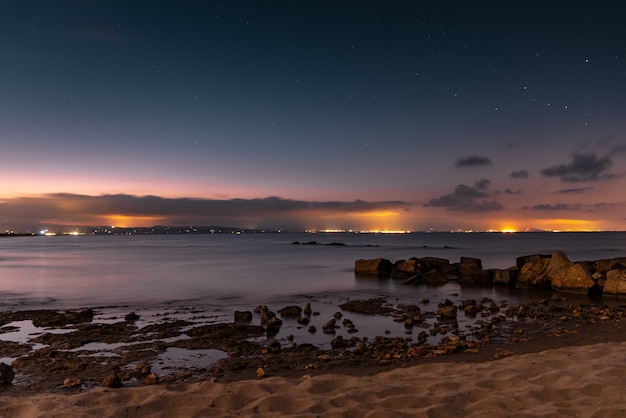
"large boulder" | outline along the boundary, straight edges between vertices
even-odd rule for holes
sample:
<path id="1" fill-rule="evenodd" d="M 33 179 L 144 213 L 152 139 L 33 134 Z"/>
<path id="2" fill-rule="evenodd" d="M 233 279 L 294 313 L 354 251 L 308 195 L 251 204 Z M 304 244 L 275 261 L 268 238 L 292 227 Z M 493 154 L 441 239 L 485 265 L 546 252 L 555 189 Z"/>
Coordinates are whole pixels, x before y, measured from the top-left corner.
<path id="1" fill-rule="evenodd" d="M 546 258 L 550 258 L 550 255 L 540 254 L 530 254 L 532 255 L 521 256 L 516 258 L 516 265 L 518 269 L 521 269 L 526 263 L 535 261 Z"/>
<path id="2" fill-rule="evenodd" d="M 418 264 L 418 260 L 416 258 L 412 258 L 407 260 L 400 260 L 396 261 L 393 265 L 393 275 L 397 277 L 410 277 L 415 275 L 421 270 Z"/>
<path id="3" fill-rule="evenodd" d="M 601 274 L 606 274 L 608 271 L 616 269 L 626 269 L 626 257 L 622 257 L 618 258 L 615 258 L 598 260 L 593 263 L 593 267 L 595 271 Z"/>
<path id="4" fill-rule="evenodd" d="M 567 274 L 568 270 L 573 264 L 562 251 L 554 251 L 550 258 L 536 257 L 531 256 L 530 261 L 526 262 L 521 269 L 515 286 L 519 288 L 536 289 L 552 289 L 552 281 L 556 278 Z"/>
<path id="5" fill-rule="evenodd" d="M 513 286 L 515 285 L 519 271 L 517 267 L 512 267 L 504 270 L 498 269 L 491 269 L 494 284 Z"/>
<path id="6" fill-rule="evenodd" d="M 447 273 L 449 269 L 450 265 L 450 261 L 448 259 L 433 257 L 423 257 L 418 259 L 419 264 L 423 267 L 423 271 L 429 271 L 435 269 L 443 273 Z"/>
<path id="7" fill-rule="evenodd" d="M 606 274 L 606 280 L 604 284 L 603 293 L 606 294 L 617 295 L 621 295 L 626 296 L 626 269 L 615 269 L 609 270 Z"/>
<path id="8" fill-rule="evenodd" d="M 355 261 L 355 274 L 378 275 L 390 275 L 392 268 L 392 264 L 389 260 L 382 258 L 378 258 L 374 259 L 359 259 Z"/>
<path id="9" fill-rule="evenodd" d="M 550 258 L 537 258 L 525 263 L 520 270 L 516 282 L 516 287 L 523 289 L 550 289 L 550 281 L 547 276 L 547 269 L 550 262 Z"/>
<path id="10" fill-rule="evenodd" d="M 588 294 L 595 284 L 591 274 L 581 263 L 572 263 L 566 271 L 560 272 L 553 277 L 552 276 L 551 286 L 554 290 L 565 293 L 577 293 Z"/>
<path id="11" fill-rule="evenodd" d="M 492 278 L 491 271 L 486 271 L 482 269 L 482 262 L 480 259 L 468 257 L 461 257 L 459 265 L 459 272 L 458 281 L 461 283 L 465 283 L 487 285 L 485 284 L 492 285 Z"/>

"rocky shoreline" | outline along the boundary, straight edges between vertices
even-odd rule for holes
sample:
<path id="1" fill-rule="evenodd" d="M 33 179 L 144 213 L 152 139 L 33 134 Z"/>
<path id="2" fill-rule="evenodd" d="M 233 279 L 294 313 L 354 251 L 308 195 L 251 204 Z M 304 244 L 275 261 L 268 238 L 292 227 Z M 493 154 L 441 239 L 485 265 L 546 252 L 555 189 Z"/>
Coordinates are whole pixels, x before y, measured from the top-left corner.
<path id="1" fill-rule="evenodd" d="M 499 285 L 514 287 L 518 289 L 553 290 L 562 293 L 570 293 L 588 295 L 611 295 L 626 296 L 626 257 L 622 257 L 589 261 L 571 262 L 563 251 L 554 251 L 551 255 L 535 254 L 518 257 L 515 265 L 507 269 L 483 269 L 481 259 L 462 256 L 459 263 L 451 263 L 449 259 L 431 257 L 413 258 L 393 262 L 383 258 L 355 260 L 355 275 L 375 275 L 379 277 L 391 277 L 404 279 L 406 284 L 429 283 L 443 283 L 453 280 L 462 284 L 486 286 Z"/>
<path id="2" fill-rule="evenodd" d="M 25 344 L 0 341 L 0 357 L 15 358 L 11 364 L 0 367 L 1 394 L 54 392 L 71 393 L 101 386 L 113 387 L 208 381 L 230 381 L 271 376 L 299 376 L 337 372 L 360 375 L 432 361 L 484 361 L 566 345 L 625 340 L 622 324 L 626 315 L 626 307 L 584 304 L 570 305 L 565 297 L 555 293 L 552 298 L 546 298 L 524 305 L 504 305 L 487 298 L 480 300 L 446 300 L 434 307 L 426 299 L 415 305 L 393 304 L 384 299 L 354 300 L 341 304 L 330 318 L 318 316 L 314 306 L 287 306 L 275 311 L 262 304 L 253 311 L 234 312 L 232 323 L 199 324 L 197 320 L 167 320 L 141 327 L 137 326 L 137 315 L 132 312 L 109 323 L 93 323 L 94 310 L 56 311 L 19 311 L 0 314 L 0 333 L 7 333 L 17 321 L 32 321 L 34 325 L 45 328 L 54 327 L 55 332 L 46 332 Z M 223 352 L 224 356 L 204 367 L 160 368 L 159 374 L 154 370 L 160 355 L 173 348 L 205 353 L 208 349 Z M 385 318 L 391 323 L 403 323 L 406 336 L 359 336 L 359 323 L 350 319 L 351 313 Z M 330 334 L 331 348 L 324 348 L 308 343 L 300 343 L 289 335 L 276 338 L 284 321 L 295 322 L 309 331 Z M 472 326 L 459 327 L 459 318 L 472 318 Z M 356 330 L 349 339 L 335 333 L 341 330 Z"/>

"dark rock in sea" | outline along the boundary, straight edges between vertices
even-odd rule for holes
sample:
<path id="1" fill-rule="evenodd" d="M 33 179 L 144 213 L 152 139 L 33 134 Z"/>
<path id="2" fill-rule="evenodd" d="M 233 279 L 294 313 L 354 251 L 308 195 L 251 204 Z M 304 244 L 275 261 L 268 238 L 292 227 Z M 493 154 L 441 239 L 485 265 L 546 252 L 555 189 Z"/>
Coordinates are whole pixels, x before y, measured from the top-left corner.
<path id="1" fill-rule="evenodd" d="M 556 274 L 552 278 L 551 285 L 552 289 L 560 292 L 567 293 L 588 294 L 594 286 L 595 282 L 592 277 L 590 272 L 580 263 L 571 263 L 568 268 Z"/>
<path id="2" fill-rule="evenodd" d="M 447 283 L 449 280 L 448 276 L 443 272 L 434 268 L 426 272 L 421 275 L 422 281 L 430 284 Z"/>
<path id="3" fill-rule="evenodd" d="M 130 312 L 129 314 L 125 315 L 124 320 L 132 322 L 132 321 L 136 321 L 141 317 L 134 312 Z"/>
<path id="4" fill-rule="evenodd" d="M 102 385 L 103 387 L 112 388 L 121 388 L 123 384 L 121 378 L 114 372 L 113 372 L 107 376 L 103 381 Z"/>
<path id="5" fill-rule="evenodd" d="M 311 320 L 307 317 L 301 317 L 297 319 L 297 323 L 298 323 L 302 325 L 308 325 L 310 321 Z"/>
<path id="6" fill-rule="evenodd" d="M 416 275 L 420 273 L 421 271 L 420 267 L 416 258 L 411 258 L 407 260 L 399 260 L 393 263 L 392 270 L 394 277 L 411 277 Z"/>
<path id="7" fill-rule="evenodd" d="M 378 258 L 376 259 L 360 259 L 356 260 L 355 265 L 355 274 L 372 275 L 377 275 L 382 276 L 390 274 L 392 269 L 392 264 L 389 260 L 382 258 Z"/>
<path id="8" fill-rule="evenodd" d="M 308 332 L 311 333 L 316 333 L 317 330 L 315 326 L 312 325 L 308 327 Z"/>
<path id="9" fill-rule="evenodd" d="M 300 306 L 292 305 L 293 306 L 288 306 L 283 308 L 279 310 L 279 313 L 284 317 L 298 317 L 300 316 L 302 312 L 302 308 Z"/>
<path id="10" fill-rule="evenodd" d="M 520 270 L 516 283 L 516 288 L 527 289 L 532 289 L 543 290 L 550 289 L 550 281 L 547 275 L 547 269 L 550 262 L 550 258 L 537 258 L 530 261 L 526 262 Z"/>
<path id="11" fill-rule="evenodd" d="M 35 326 L 44 328 L 62 326 L 70 324 L 79 324 L 91 322 L 94 316 L 94 311 L 90 307 L 89 309 L 73 310 L 62 312 L 44 310 L 38 311 L 38 315 L 32 319 Z"/>
<path id="12" fill-rule="evenodd" d="M 486 285 L 492 285 L 493 279 L 490 271 L 482 270 L 482 262 L 480 259 L 468 257 L 461 257 L 459 267 L 458 283 Z"/>
<path id="13" fill-rule="evenodd" d="M 437 314 L 441 320 L 452 320 L 456 319 L 457 315 L 457 307 L 453 305 L 449 306 L 444 304 L 440 304 L 437 311 Z"/>
<path id="14" fill-rule="evenodd" d="M 307 303 L 304 308 L 304 315 L 309 316 L 311 316 L 312 312 L 311 306 L 310 303 Z"/>
<path id="15" fill-rule="evenodd" d="M 519 274 L 519 270 L 515 267 L 511 267 L 511 268 L 503 270 L 499 269 L 491 269 L 494 284 L 510 286 L 514 286 L 516 281 Z"/>
<path id="16" fill-rule="evenodd" d="M 531 255 L 521 256 L 516 258 L 516 265 L 518 269 L 521 269 L 526 263 L 538 261 L 542 259 L 548 258 L 552 257 L 550 255 L 540 254 L 533 254 Z"/>
<path id="17" fill-rule="evenodd" d="M 355 300 L 346 302 L 340 306 L 341 309 L 348 312 L 371 315 L 385 315 L 393 312 L 393 308 L 388 305 L 386 300 L 382 298 L 373 298 L 366 300 Z"/>
<path id="18" fill-rule="evenodd" d="M 254 312 L 259 314 L 261 317 L 261 323 L 265 323 L 269 321 L 276 316 L 274 312 L 270 311 L 268 307 L 265 305 L 258 305 L 254 310 Z"/>
<path id="19" fill-rule="evenodd" d="M 234 321 L 237 323 L 243 322 L 244 323 L 251 322 L 253 317 L 252 312 L 248 311 L 235 311 L 234 314 Z"/>
<path id="20" fill-rule="evenodd" d="M 597 273 L 604 274 L 608 273 L 608 271 L 618 269 L 626 269 L 626 257 L 619 257 L 621 258 L 604 259 L 595 261 L 593 264 L 594 269 Z"/>
<path id="21" fill-rule="evenodd" d="M 626 295 L 626 268 L 622 268 L 618 269 L 614 269 L 610 270 L 606 273 L 606 279 L 603 290 L 604 294 L 609 295 Z"/>
<path id="22" fill-rule="evenodd" d="M 8 365 L 4 363 L 0 363 L 0 386 L 13 384 L 12 383 L 12 382 L 15 376 L 15 373 L 11 366 Z"/>

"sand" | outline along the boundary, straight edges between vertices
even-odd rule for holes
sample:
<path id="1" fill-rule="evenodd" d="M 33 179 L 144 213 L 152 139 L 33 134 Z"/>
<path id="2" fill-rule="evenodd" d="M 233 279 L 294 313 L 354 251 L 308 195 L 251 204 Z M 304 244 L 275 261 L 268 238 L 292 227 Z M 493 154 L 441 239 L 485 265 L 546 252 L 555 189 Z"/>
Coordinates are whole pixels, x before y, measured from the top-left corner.
<path id="1" fill-rule="evenodd" d="M 626 415 L 626 398 L 623 393 L 626 382 L 626 342 L 612 342 L 572 347 L 565 347 L 478 363 L 430 363 L 387 371 L 371 376 L 354 376 L 331 374 L 295 378 L 275 377 L 226 383 L 210 382 L 187 384 L 161 385 L 114 389 L 100 388 L 77 394 L 52 394 L 7 396 L 0 393 L 0 417 L 162 417 L 251 416 L 276 417 L 290 416 L 311 417 L 315 416 L 334 417 L 452 417 L 482 416 L 513 417 L 613 417 Z"/>

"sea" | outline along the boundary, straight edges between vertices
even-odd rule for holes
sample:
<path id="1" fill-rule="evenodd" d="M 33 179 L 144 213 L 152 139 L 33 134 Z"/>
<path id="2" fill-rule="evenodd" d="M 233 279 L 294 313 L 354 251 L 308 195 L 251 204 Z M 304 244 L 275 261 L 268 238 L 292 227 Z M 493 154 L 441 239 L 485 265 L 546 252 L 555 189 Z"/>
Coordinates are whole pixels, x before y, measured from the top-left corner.
<path id="1" fill-rule="evenodd" d="M 321 328 L 322 324 L 341 311 L 340 304 L 350 300 L 384 299 L 390 306 L 417 305 L 425 312 L 435 312 L 438 304 L 448 299 L 456 304 L 463 300 L 488 298 L 500 306 L 521 304 L 552 295 L 514 289 L 504 286 L 483 287 L 463 286 L 454 281 L 441 285 L 404 285 L 400 279 L 354 276 L 355 260 L 383 257 L 393 261 L 415 257 L 440 257 L 457 263 L 461 257 L 480 258 L 484 269 L 504 269 L 516 265 L 516 257 L 533 254 L 550 254 L 556 250 L 563 251 L 571 261 L 587 261 L 626 256 L 626 232 L 587 233 L 425 233 L 391 234 L 335 233 L 259 233 L 155 235 L 104 235 L 7 237 L 0 239 L 0 311 L 47 309 L 58 310 L 92 308 L 96 314 L 93 322 L 108 323 L 123 321 L 126 314 L 134 311 L 141 318 L 135 324 L 140 327 L 164 321 L 183 319 L 200 325 L 233 321 L 235 310 L 253 311 L 258 305 L 267 305 L 270 310 L 277 311 L 286 306 L 310 304 L 314 312 L 311 322 Z M 386 317 L 342 312 L 357 325 L 359 338 L 383 335 L 394 337 L 411 338 L 402 322 L 395 322 Z M 313 333 L 293 320 L 286 319 L 278 335 L 266 338 L 276 338 L 284 344 L 309 343 L 328 349 L 333 337 L 320 332 Z M 197 351 L 169 348 L 158 364 L 205 367 L 227 354 L 216 350 Z M 65 329 L 54 330 L 35 327 L 31 320 L 0 324 L 0 340 L 25 343 L 46 332 L 69 332 Z M 90 343 L 81 349 L 115 354 L 109 344 Z M 459 316 L 458 325 L 461 329 L 473 327 L 480 318 Z M 586 302 L 586 296 L 568 296 L 572 303 Z M 336 333 L 346 338 L 352 337 L 343 326 Z M 426 330 L 437 319 L 429 319 L 422 327 Z M 9 365 L 13 358 L 0 358 Z M 252 323 L 261 324 L 256 314 Z M 594 303 L 619 302 L 593 300 Z"/>
<path id="2" fill-rule="evenodd" d="M 580 233 L 418 233 L 396 234 L 332 233 L 259 233 L 219 234 L 43 236 L 0 238 L 0 310 L 32 308 L 74 308 L 88 306 L 126 305 L 134 307 L 166 305 L 243 306 L 296 299 L 313 295 L 343 295 L 347 298 L 383 294 L 391 297 L 413 295 L 420 298 L 435 298 L 439 293 L 482 293 L 492 297 L 493 289 L 464 289 L 455 283 L 435 287 L 402 285 L 400 280 L 354 277 L 354 260 L 383 257 L 393 261 L 415 257 L 441 257 L 457 263 L 462 256 L 482 259 L 483 268 L 505 269 L 514 265 L 517 257 L 532 254 L 550 254 L 556 250 L 564 251 L 571 261 L 593 260 L 626 256 L 626 233 L 620 232 Z M 495 291 L 514 297 L 506 288 Z"/>

